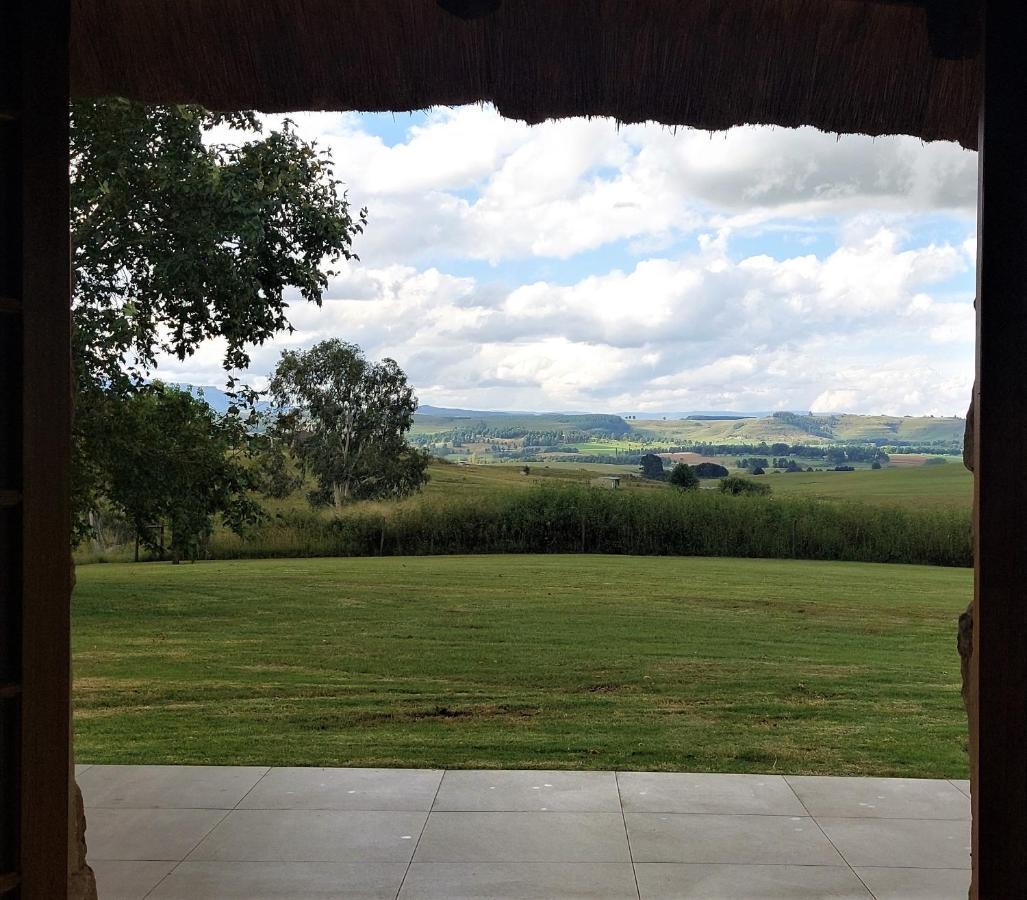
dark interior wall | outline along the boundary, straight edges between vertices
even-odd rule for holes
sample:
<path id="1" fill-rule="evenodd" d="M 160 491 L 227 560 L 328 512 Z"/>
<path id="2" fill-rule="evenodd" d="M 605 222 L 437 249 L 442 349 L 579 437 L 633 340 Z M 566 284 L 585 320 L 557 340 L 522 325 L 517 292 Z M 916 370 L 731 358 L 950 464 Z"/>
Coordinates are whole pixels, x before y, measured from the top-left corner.
<path id="1" fill-rule="evenodd" d="M 1027 508 L 1027 483 L 1019 463 L 1027 447 L 1027 352 L 1027 173 L 1024 168 L 1024 146 L 1027 139 L 1027 56 L 1027 17 L 1017 0 L 986 0 L 985 79 L 982 107 L 977 260 L 978 300 L 975 466 L 975 601 L 973 666 L 977 705 L 977 763 L 974 774 L 974 855 L 977 896 L 984 898 L 1027 897 L 1024 855 L 1027 844 L 1027 549 L 1022 526 Z"/>
<path id="2" fill-rule="evenodd" d="M 0 892 L 29 900 L 64 897 L 68 886 L 70 726 L 70 505 L 69 492 L 71 403 L 68 214 L 68 81 L 69 13 L 67 0 L 8 0 L 0 5 Z"/>
<path id="3" fill-rule="evenodd" d="M 21 354 L 22 320 L 20 310 L 20 145 L 18 113 L 20 102 L 14 89 L 21 79 L 16 62 L 17 6 L 9 4 L 0 9 L 0 887 L 14 884 L 18 873 L 19 765 L 19 740 L 21 661 L 20 623 L 21 615 L 20 561 L 21 423 Z"/>

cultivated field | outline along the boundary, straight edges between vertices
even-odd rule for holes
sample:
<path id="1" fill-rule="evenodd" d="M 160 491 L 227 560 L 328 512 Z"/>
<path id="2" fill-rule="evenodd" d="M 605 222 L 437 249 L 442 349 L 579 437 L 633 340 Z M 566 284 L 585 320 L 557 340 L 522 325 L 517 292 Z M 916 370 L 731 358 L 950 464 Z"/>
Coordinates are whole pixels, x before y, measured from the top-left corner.
<path id="1" fill-rule="evenodd" d="M 484 556 L 299 560 L 92 566 L 79 569 L 75 603 L 76 743 L 79 762 L 610 768 L 966 777 L 966 762 L 954 623 L 971 592 L 971 572 L 952 568 L 786 561 L 582 556 Z"/>
<path id="2" fill-rule="evenodd" d="M 943 506 L 969 509 L 972 498 L 972 475 L 955 461 L 936 466 L 897 466 L 874 470 L 866 468 L 850 472 L 829 471 L 761 476 L 757 479 L 771 485 L 773 495 L 788 496 L 797 495 L 901 506 Z M 522 475 L 520 464 L 496 464 L 478 465 L 435 462 L 429 468 L 430 480 L 421 493 L 426 497 L 442 499 L 457 496 L 482 495 L 504 490 L 528 488 L 542 484 L 591 483 L 597 478 L 613 475 L 620 476 L 622 489 L 670 490 L 669 484 L 636 478 L 638 466 L 598 464 L 585 465 L 572 463 L 529 464 L 530 475 Z M 718 480 L 711 479 L 701 482 L 705 489 L 717 489 Z M 298 494 L 291 506 L 304 509 L 305 501 Z M 728 464 L 732 460 L 725 458 L 721 462 Z"/>
<path id="3" fill-rule="evenodd" d="M 759 479 L 771 485 L 773 494 L 782 497 L 805 496 L 916 508 L 933 507 L 970 508 L 972 503 L 972 475 L 961 463 L 950 462 L 934 466 L 905 466 L 885 467 L 880 470 L 858 469 L 853 472 L 838 472 L 830 471 L 763 476 Z"/>
<path id="4" fill-rule="evenodd" d="M 948 507 L 969 509 L 972 501 L 972 476 L 959 462 L 953 461 L 937 466 L 903 465 L 874 470 L 865 468 L 850 472 L 828 471 L 761 476 L 757 479 L 771 486 L 773 496 L 804 496 L 911 507 Z M 424 490 L 425 495 L 442 497 L 457 494 L 489 493 L 498 490 L 561 482 L 590 483 L 593 479 L 606 475 L 622 475 L 621 488 L 670 489 L 669 485 L 628 477 L 637 474 L 636 466 L 580 465 L 570 463 L 530 464 L 530 476 L 521 475 L 521 465 L 464 465 L 435 463 L 430 468 L 431 479 Z M 703 481 L 704 488 L 717 489 L 717 479 Z M 722 462 L 728 465 L 732 461 L 725 457 Z"/>

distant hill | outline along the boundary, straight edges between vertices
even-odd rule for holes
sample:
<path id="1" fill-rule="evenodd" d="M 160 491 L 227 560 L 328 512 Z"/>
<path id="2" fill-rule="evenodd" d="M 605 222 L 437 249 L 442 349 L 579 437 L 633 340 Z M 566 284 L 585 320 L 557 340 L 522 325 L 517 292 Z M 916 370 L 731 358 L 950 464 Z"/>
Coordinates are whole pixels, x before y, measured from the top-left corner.
<path id="1" fill-rule="evenodd" d="M 774 415 L 772 410 L 760 411 L 706 410 L 672 411 L 650 411 L 643 412 L 633 412 L 621 413 L 626 419 L 652 421 L 658 420 L 703 419 L 754 419 Z"/>
<path id="2" fill-rule="evenodd" d="M 669 445 L 695 443 L 728 444 L 827 444 L 930 445 L 953 452 L 961 446 L 965 421 L 958 417 L 904 417 L 845 414 L 817 415 L 806 413 L 780 412 L 760 416 L 726 412 L 693 413 L 677 418 L 624 418 L 616 416 L 569 413 L 522 413 L 478 411 L 425 406 L 415 416 L 413 435 L 440 434 L 458 429 L 465 433 L 479 432 L 484 436 L 511 437 L 527 432 L 602 431 L 622 439 L 657 442 Z"/>
<path id="3" fill-rule="evenodd" d="M 959 417 L 905 417 L 846 414 L 815 414 L 796 412 L 739 412 L 710 410 L 664 414 L 627 414 L 620 416 L 607 414 L 497 411 L 442 407 L 425 404 L 415 414 L 412 435 L 427 435 L 459 429 L 478 428 L 497 434 L 528 432 L 603 432 L 623 439 L 656 440 L 670 444 L 690 442 L 756 444 L 760 442 L 798 444 L 838 443 L 894 445 L 936 445 L 950 449 L 961 447 L 966 420 Z M 215 411 L 227 412 L 230 401 L 225 392 L 215 387 L 178 384 L 180 388 L 201 396 Z M 261 402 L 257 409 L 266 409 L 269 404 Z"/>
<path id="4" fill-rule="evenodd" d="M 491 411 L 474 410 L 458 408 L 439 407 L 427 404 L 419 404 L 416 415 L 450 418 L 476 418 L 515 415 L 534 415 L 533 413 L 523 412 Z"/>
<path id="5" fill-rule="evenodd" d="M 181 383 L 174 386 L 203 399 L 215 411 L 223 414 L 227 412 L 231 401 L 227 394 L 221 390 L 211 386 L 199 386 Z M 257 411 L 262 411 L 269 408 L 269 403 L 261 401 L 256 404 Z"/>
<path id="6" fill-rule="evenodd" d="M 495 437 L 513 437 L 532 432 L 594 432 L 622 436 L 628 435 L 632 428 L 621 416 L 606 414 L 480 412 L 456 410 L 459 415 L 442 415 L 426 413 L 420 408 L 414 417 L 414 425 L 411 433 L 415 435 L 439 433 L 458 429 L 490 434 Z"/>
<path id="7" fill-rule="evenodd" d="M 961 446 L 966 421 L 958 417 L 901 417 L 846 414 L 821 416 L 779 412 L 769 416 L 747 419 L 732 419 L 694 418 L 682 420 L 631 420 L 632 429 L 671 440 L 719 443 L 808 443 L 942 444 L 948 446 Z"/>

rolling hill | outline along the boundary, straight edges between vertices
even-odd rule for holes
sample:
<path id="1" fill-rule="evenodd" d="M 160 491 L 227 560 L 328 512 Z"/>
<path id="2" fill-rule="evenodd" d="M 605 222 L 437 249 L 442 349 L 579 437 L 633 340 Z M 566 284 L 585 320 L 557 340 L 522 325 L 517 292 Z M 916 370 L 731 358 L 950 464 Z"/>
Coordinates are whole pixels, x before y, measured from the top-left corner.
<path id="1" fill-rule="evenodd" d="M 619 435 L 625 440 L 674 444 L 697 443 L 735 444 L 783 443 L 792 444 L 823 444 L 934 445 L 954 452 L 961 446 L 965 421 L 958 417 L 873 416 L 848 414 L 814 415 L 783 413 L 751 418 L 732 418 L 624 419 L 614 416 L 548 413 L 533 414 L 446 410 L 440 415 L 433 410 L 428 413 L 418 412 L 412 433 L 416 435 L 444 434 L 458 428 L 511 436 L 517 431 L 536 432 L 588 431 L 599 429 Z"/>

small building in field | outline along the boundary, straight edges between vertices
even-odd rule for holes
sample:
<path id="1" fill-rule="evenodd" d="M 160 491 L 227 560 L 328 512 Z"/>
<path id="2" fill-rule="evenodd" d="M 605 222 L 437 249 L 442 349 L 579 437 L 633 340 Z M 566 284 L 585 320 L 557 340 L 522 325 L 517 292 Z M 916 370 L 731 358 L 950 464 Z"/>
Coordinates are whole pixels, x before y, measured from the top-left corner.
<path id="1" fill-rule="evenodd" d="M 619 489 L 620 487 L 621 480 L 620 476 L 602 476 L 597 478 L 592 479 L 591 484 L 592 486 L 610 489 Z"/>

